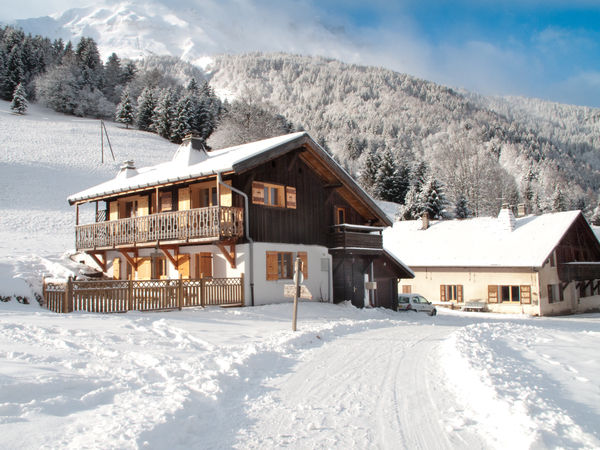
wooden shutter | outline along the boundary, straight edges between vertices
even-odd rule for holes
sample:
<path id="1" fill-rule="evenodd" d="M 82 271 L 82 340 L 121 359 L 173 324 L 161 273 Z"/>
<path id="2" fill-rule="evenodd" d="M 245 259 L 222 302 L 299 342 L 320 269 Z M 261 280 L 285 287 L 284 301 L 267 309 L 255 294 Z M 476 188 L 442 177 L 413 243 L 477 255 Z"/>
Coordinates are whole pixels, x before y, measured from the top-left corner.
<path id="1" fill-rule="evenodd" d="M 196 255 L 196 274 L 197 278 L 208 277 L 213 277 L 212 262 L 212 252 L 202 252 Z"/>
<path id="2" fill-rule="evenodd" d="M 139 258 L 137 266 L 137 280 L 146 280 L 151 279 L 152 273 L 151 258 Z"/>
<path id="3" fill-rule="evenodd" d="M 498 286 L 496 285 L 488 285 L 488 302 L 491 303 L 498 303 Z"/>
<path id="4" fill-rule="evenodd" d="M 307 252 L 298 252 L 297 256 L 301 259 L 302 263 L 302 270 L 303 276 L 305 280 L 308 278 L 308 261 Z"/>
<path id="5" fill-rule="evenodd" d="M 115 258 L 113 261 L 113 279 L 117 280 L 121 279 L 120 272 L 120 266 L 121 268 L 120 261 L 121 263 L 120 258 Z"/>
<path id="6" fill-rule="evenodd" d="M 220 188 L 220 205 L 222 206 L 231 207 L 232 205 L 232 191 L 229 189 L 221 185 Z M 225 180 L 224 183 L 230 185 L 231 185 L 231 181 L 229 180 Z"/>
<path id="7" fill-rule="evenodd" d="M 531 304 L 531 289 L 530 285 L 521 285 L 520 288 L 520 293 L 521 303 L 526 304 Z"/>
<path id="8" fill-rule="evenodd" d="M 403 285 L 402 288 L 402 293 L 411 293 L 412 289 L 411 285 Z"/>
<path id="9" fill-rule="evenodd" d="M 114 201 L 109 203 L 109 220 L 118 220 L 119 218 L 118 201 Z"/>
<path id="10" fill-rule="evenodd" d="M 179 256 L 178 254 L 177 265 L 178 271 L 181 276 L 185 279 L 189 279 L 190 277 L 190 255 L 188 254 L 180 254 Z"/>
<path id="11" fill-rule="evenodd" d="M 446 301 L 446 285 L 440 285 L 440 301 Z"/>
<path id="12" fill-rule="evenodd" d="M 457 300 L 460 304 L 461 303 L 464 301 L 463 298 L 463 285 L 457 285 Z"/>
<path id="13" fill-rule="evenodd" d="M 253 182 L 252 185 L 252 203 L 257 204 L 265 204 L 264 185 L 263 183 Z"/>
<path id="14" fill-rule="evenodd" d="M 191 209 L 191 196 L 190 189 L 191 188 L 188 187 L 184 188 L 180 188 L 178 191 L 178 210 L 187 210 Z"/>
<path id="15" fill-rule="evenodd" d="M 266 252 L 266 280 L 278 280 L 278 261 L 277 252 Z"/>
<path id="16" fill-rule="evenodd" d="M 286 191 L 286 207 L 292 209 L 296 209 L 296 188 L 288 186 L 287 185 L 285 189 Z"/>

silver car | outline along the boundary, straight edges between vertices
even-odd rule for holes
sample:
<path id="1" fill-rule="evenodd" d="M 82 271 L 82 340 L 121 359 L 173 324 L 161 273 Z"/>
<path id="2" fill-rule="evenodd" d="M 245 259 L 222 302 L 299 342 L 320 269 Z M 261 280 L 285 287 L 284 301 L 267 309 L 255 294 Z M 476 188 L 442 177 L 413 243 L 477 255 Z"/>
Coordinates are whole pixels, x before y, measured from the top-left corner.
<path id="1" fill-rule="evenodd" d="M 397 311 L 406 311 L 425 312 L 432 316 L 436 315 L 437 313 L 436 307 L 429 301 L 419 294 L 413 293 L 409 294 L 398 294 L 398 302 Z"/>

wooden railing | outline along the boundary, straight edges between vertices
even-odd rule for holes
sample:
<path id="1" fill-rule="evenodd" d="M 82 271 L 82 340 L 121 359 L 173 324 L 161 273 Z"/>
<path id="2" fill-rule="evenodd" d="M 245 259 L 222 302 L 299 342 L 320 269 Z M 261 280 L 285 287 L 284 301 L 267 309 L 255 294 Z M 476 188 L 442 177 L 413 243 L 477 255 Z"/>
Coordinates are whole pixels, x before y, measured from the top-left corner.
<path id="1" fill-rule="evenodd" d="M 204 238 L 227 239 L 241 236 L 243 232 L 243 208 L 215 206 L 174 212 L 167 212 L 136 217 L 76 226 L 76 249 L 84 250 L 113 247 L 119 245 L 135 244 L 174 240 L 184 241 Z"/>
<path id="2" fill-rule="evenodd" d="M 156 280 L 131 280 L 127 281 L 115 280 L 87 281 L 75 281 L 70 279 L 63 283 L 43 282 L 43 292 L 44 304 L 49 310 L 60 313 L 79 311 L 110 313 L 130 311 L 145 311 L 179 309 L 186 307 L 217 305 L 243 305 L 244 299 L 244 280 L 243 275 L 239 278 L 205 278 L 196 280 L 180 279 Z"/>
<path id="3" fill-rule="evenodd" d="M 354 248 L 379 249 L 383 249 L 383 240 L 381 234 L 371 234 L 358 232 L 344 231 L 339 231 L 331 234 L 330 237 L 330 247 L 333 248 L 347 247 Z"/>

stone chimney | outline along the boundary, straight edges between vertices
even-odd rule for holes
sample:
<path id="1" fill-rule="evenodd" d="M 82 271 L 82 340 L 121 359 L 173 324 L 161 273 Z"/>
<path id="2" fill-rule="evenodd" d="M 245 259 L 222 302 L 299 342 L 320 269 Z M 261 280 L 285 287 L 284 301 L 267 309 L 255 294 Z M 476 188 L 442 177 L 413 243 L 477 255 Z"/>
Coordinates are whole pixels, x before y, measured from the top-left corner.
<path id="1" fill-rule="evenodd" d="M 125 161 L 121 164 L 120 169 L 116 177 L 117 178 L 129 178 L 134 176 L 138 174 L 138 173 L 133 160 L 128 160 L 126 161 Z"/>
<path id="2" fill-rule="evenodd" d="M 188 133 L 182 140 L 182 145 L 188 146 L 190 143 L 193 150 L 207 151 L 204 140 L 200 136 L 198 133 Z"/>
<path id="3" fill-rule="evenodd" d="M 506 203 L 504 203 L 500 211 L 498 216 L 498 220 L 502 229 L 510 232 L 514 231 L 516 224 L 515 217 L 510 206 Z"/>
<path id="4" fill-rule="evenodd" d="M 429 216 L 427 212 L 424 212 L 422 216 L 422 230 L 427 230 L 429 227 Z"/>

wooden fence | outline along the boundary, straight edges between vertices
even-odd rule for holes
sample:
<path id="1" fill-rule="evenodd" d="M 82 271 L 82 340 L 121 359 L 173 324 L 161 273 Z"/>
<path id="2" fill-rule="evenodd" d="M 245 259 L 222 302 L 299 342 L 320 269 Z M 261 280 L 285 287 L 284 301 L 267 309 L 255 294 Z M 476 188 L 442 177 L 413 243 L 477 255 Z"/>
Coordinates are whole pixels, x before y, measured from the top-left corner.
<path id="1" fill-rule="evenodd" d="M 187 307 L 217 305 L 243 305 L 244 297 L 244 280 L 243 275 L 239 278 L 209 278 L 197 279 L 135 280 L 124 281 L 117 280 L 83 281 L 68 279 L 66 283 L 43 282 L 43 292 L 44 304 L 49 310 L 60 313 L 79 311 L 109 313 L 131 311 L 147 311 L 177 309 Z"/>

